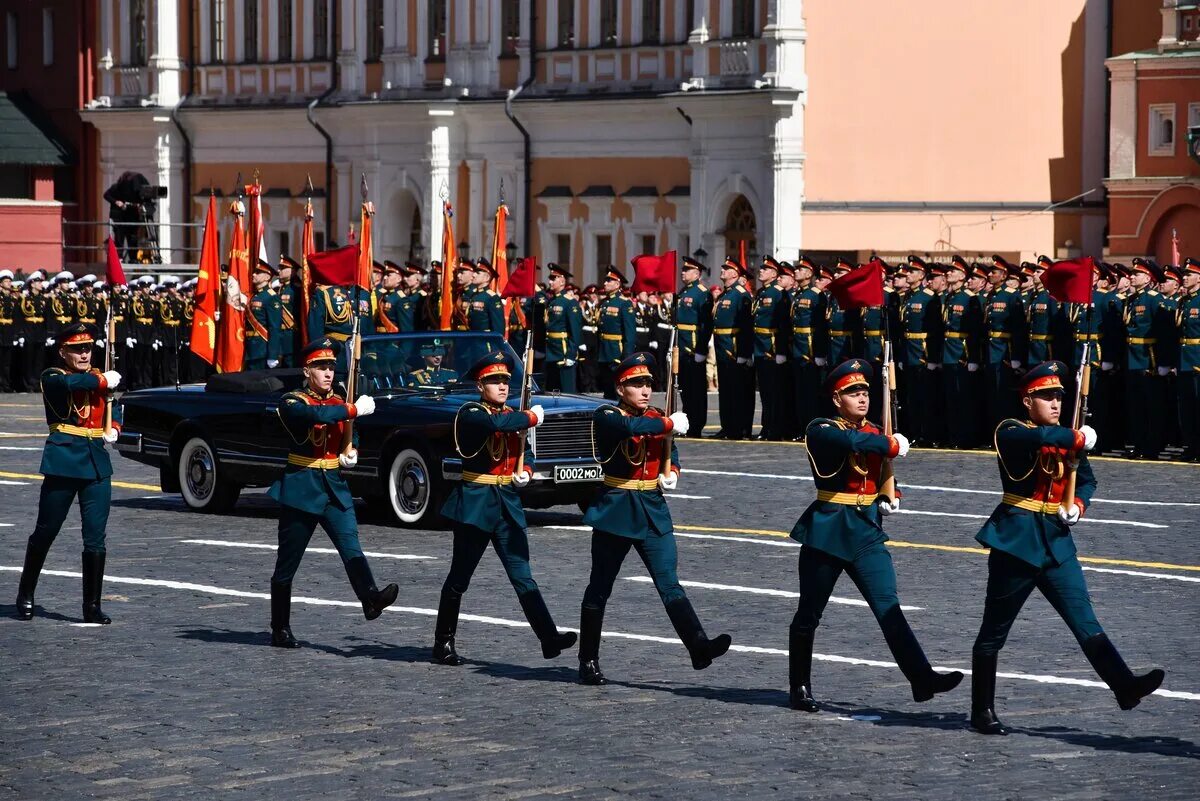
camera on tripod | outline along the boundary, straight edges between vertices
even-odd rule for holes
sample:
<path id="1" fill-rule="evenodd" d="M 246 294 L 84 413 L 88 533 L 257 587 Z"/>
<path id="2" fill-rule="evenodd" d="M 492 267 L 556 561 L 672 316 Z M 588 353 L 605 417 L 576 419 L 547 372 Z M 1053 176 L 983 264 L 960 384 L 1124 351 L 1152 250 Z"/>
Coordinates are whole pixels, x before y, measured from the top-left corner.
<path id="1" fill-rule="evenodd" d="M 158 199 L 167 197 L 169 189 L 165 186 L 149 185 L 140 185 L 135 188 L 138 203 L 143 204 L 153 203 Z"/>

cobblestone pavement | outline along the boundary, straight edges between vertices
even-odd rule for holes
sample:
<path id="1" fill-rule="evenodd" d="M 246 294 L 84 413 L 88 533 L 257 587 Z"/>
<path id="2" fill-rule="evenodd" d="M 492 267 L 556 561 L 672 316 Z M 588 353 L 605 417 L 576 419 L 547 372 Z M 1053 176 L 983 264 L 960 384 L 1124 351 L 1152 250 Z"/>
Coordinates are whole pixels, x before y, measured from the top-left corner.
<path id="1" fill-rule="evenodd" d="M 400 583 L 400 601 L 377 621 L 365 622 L 335 554 L 311 549 L 296 579 L 293 629 L 307 647 L 290 652 L 267 647 L 268 587 L 275 537 L 274 502 L 248 491 L 230 516 L 187 513 L 178 497 L 158 493 L 155 471 L 117 456 L 104 605 L 115 623 L 103 628 L 80 625 L 78 517 L 73 513 L 49 556 L 33 623 L 14 621 L 12 603 L 25 542 L 35 520 L 44 422 L 37 396 L 5 396 L 0 417 L 0 799 L 346 798 L 1001 799 L 1195 798 L 1200 781 L 1200 649 L 1196 625 L 1200 588 L 1198 467 L 1097 460 L 1100 499 L 1075 531 L 1100 619 L 1134 670 L 1165 667 L 1165 691 L 1122 713 L 1047 602 L 1034 595 L 1001 654 L 999 714 L 1018 731 L 1006 738 L 984 738 L 965 730 L 970 683 L 924 704 L 914 704 L 867 608 L 832 602 L 818 633 L 814 687 L 826 710 L 814 716 L 786 708 L 786 631 L 794 608 L 796 548 L 784 535 L 814 493 L 801 445 L 684 441 L 684 476 L 671 505 L 680 532 L 680 574 L 709 633 L 731 632 L 736 649 L 705 672 L 693 671 L 639 562 L 628 560 L 608 608 L 601 662 L 613 683 L 600 689 L 576 685 L 574 651 L 545 662 L 496 559 L 486 556 L 464 601 L 459 647 L 470 663 L 458 670 L 428 664 L 434 612 L 450 553 L 448 532 L 362 525 L 362 540 L 378 579 Z M 995 460 L 981 453 L 915 452 L 898 464 L 906 511 L 888 521 L 903 604 L 932 661 L 941 668 L 965 668 L 981 611 L 987 564 L 971 537 L 998 496 Z M 588 569 L 588 535 L 576 510 L 530 512 L 534 572 L 560 625 L 574 628 Z M 843 578 L 835 597 L 858 601 L 853 584 Z"/>

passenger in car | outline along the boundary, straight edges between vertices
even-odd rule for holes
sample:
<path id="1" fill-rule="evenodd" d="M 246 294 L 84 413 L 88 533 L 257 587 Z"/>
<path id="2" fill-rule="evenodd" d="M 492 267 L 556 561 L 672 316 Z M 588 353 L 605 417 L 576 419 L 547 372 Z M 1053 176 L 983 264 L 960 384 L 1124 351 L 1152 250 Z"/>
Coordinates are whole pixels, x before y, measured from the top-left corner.
<path id="1" fill-rule="evenodd" d="M 433 662 L 456 667 L 464 662 L 455 649 L 456 628 L 462 597 L 489 542 L 493 546 L 518 597 L 521 607 L 540 642 L 544 659 L 554 658 L 577 641 L 575 633 L 559 633 L 530 570 L 525 513 L 517 490 L 527 485 L 533 476 L 532 455 L 524 441 L 524 432 L 542 422 L 545 413 L 539 404 L 524 412 L 506 406 L 514 363 L 511 354 L 498 350 L 474 363 L 465 378 L 475 382 L 480 394 L 480 401 L 466 403 L 458 410 L 454 425 L 455 447 L 463 459 L 462 480 L 452 490 L 440 512 L 454 523 L 453 555 L 449 573 L 442 587 L 436 623 Z"/>

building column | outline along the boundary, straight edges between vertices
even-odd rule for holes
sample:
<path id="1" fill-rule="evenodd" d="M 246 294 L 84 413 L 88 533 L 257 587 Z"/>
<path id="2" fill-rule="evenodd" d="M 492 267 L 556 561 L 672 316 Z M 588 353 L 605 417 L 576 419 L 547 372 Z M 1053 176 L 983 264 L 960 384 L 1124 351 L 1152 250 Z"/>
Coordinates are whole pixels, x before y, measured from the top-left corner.
<path id="1" fill-rule="evenodd" d="M 484 221 L 488 214 L 483 193 L 483 170 L 484 160 L 476 158 L 465 159 L 469 174 L 469 198 L 470 220 L 462 222 L 466 227 L 467 241 L 471 243 L 473 251 L 480 255 L 485 254 L 483 237 L 484 231 Z"/>
<path id="2" fill-rule="evenodd" d="M 327 242 L 331 240 L 336 242 L 341 246 L 349 245 L 348 234 L 350 222 L 354 219 L 351 212 L 353 199 L 358 197 L 353 180 L 354 175 L 353 164 L 350 160 L 339 160 L 335 162 L 336 202 L 332 223 L 334 230 L 326 232 Z"/>
<path id="3" fill-rule="evenodd" d="M 99 102 L 103 105 L 111 104 L 111 99 L 115 93 L 115 82 L 112 33 L 115 0 L 100 0 L 99 9 L 99 54 L 98 67 L 100 75 Z"/>
<path id="4" fill-rule="evenodd" d="M 770 237 L 769 241 L 759 243 L 761 253 L 772 253 L 777 259 L 792 261 L 799 257 L 802 246 L 802 207 L 804 196 L 804 172 L 803 107 L 797 101 L 790 109 L 786 106 L 776 107 L 781 114 L 775 123 L 772 139 L 771 170 L 771 198 L 764 211 L 765 220 L 761 230 Z"/>
<path id="5" fill-rule="evenodd" d="M 802 11 L 803 4 L 794 0 L 768 0 L 768 23 L 763 30 L 763 38 L 767 45 L 766 63 L 762 80 L 774 86 L 806 90 L 807 84 L 805 61 L 805 52 L 807 33 Z"/>
<path id="6" fill-rule="evenodd" d="M 336 45 L 337 59 L 339 71 L 339 92 L 346 95 L 358 95 L 363 85 L 362 65 L 357 42 L 358 17 L 355 0 L 339 0 L 339 41 Z"/>
<path id="7" fill-rule="evenodd" d="M 428 165 L 429 181 L 428 204 L 423 213 L 429 222 L 429 234 L 428 245 L 431 260 L 445 261 L 446 254 L 442 253 L 443 224 L 442 201 L 447 200 L 453 201 L 452 194 L 449 157 L 450 147 L 450 133 L 448 124 L 434 124 L 430 134 Z M 461 219 L 455 219 L 456 224 L 462 225 Z M 452 269 L 452 265 L 444 265 L 444 269 Z"/>
<path id="8" fill-rule="evenodd" d="M 157 124 L 154 160 L 155 173 L 152 183 L 167 188 L 167 196 L 159 200 L 157 208 L 159 247 L 164 263 L 186 263 L 193 261 L 183 249 L 173 250 L 177 244 L 181 249 L 186 241 L 181 229 L 172 228 L 169 224 L 184 223 L 190 199 L 183 196 L 183 170 L 182 151 L 175 128 L 168 120 Z"/>

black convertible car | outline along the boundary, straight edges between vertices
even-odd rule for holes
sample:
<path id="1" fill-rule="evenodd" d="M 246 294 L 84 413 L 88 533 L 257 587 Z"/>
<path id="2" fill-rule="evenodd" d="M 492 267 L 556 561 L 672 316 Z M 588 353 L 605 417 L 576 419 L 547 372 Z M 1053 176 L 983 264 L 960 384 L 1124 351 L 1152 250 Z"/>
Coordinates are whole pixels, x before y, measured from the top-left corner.
<path id="1" fill-rule="evenodd" d="M 429 332 L 364 337 L 358 391 L 375 397 L 378 411 L 354 423 L 359 436 L 359 460 L 356 468 L 344 472 L 354 494 L 406 526 L 436 526 L 449 482 L 459 479 L 462 466 L 453 442 L 453 422 L 460 405 L 478 397 L 473 382 L 460 382 L 458 377 L 487 352 L 512 349 L 499 335 L 464 332 Z M 132 391 L 121 397 L 124 425 L 116 446 L 125 457 L 159 468 L 162 491 L 180 493 L 188 506 L 196 511 L 219 512 L 232 508 L 243 487 L 267 487 L 282 473 L 287 457 L 287 437 L 276 411 L 283 393 L 298 388 L 303 380 L 299 367 L 213 375 L 207 383 Z M 521 493 L 527 509 L 566 504 L 585 506 L 599 486 L 603 475 L 593 455 L 590 420 L 599 401 L 584 396 L 537 393 L 535 385 L 534 401 L 546 409 L 545 421 L 530 433 L 534 455 L 534 480 Z M 522 381 L 521 360 L 513 354 L 517 367 L 511 381 L 510 405 L 518 405 Z"/>

